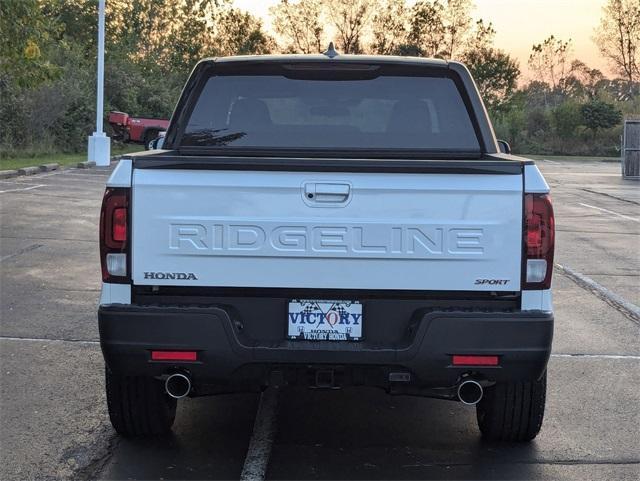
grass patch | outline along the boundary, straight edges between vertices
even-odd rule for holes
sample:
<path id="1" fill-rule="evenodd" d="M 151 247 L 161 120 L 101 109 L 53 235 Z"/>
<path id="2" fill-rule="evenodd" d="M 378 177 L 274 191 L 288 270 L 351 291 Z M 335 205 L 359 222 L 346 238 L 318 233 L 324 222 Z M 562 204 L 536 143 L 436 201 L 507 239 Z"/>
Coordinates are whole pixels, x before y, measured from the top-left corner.
<path id="1" fill-rule="evenodd" d="M 57 163 L 63 166 L 76 164 L 87 160 L 87 152 L 79 153 L 55 153 L 32 156 L 18 156 L 0 159 L 0 170 L 12 170 L 24 167 L 41 165 L 47 163 Z M 142 145 L 130 144 L 126 145 L 120 144 L 112 144 L 111 156 L 137 152 L 145 149 Z"/>
<path id="2" fill-rule="evenodd" d="M 566 161 L 586 162 L 593 161 L 616 162 L 620 162 L 620 157 L 594 156 L 569 156 L 547 155 L 530 155 L 526 154 L 521 156 L 523 157 L 538 160 Z"/>

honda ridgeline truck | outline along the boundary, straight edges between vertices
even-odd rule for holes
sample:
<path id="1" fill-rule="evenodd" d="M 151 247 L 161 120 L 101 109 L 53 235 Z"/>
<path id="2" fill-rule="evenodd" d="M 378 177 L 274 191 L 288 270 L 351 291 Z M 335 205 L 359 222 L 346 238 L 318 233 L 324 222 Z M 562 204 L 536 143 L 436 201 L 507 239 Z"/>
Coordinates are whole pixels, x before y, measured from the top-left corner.
<path id="1" fill-rule="evenodd" d="M 126 436 L 158 434 L 170 430 L 179 398 L 298 385 L 320 388 L 375 386 L 392 393 L 456 400 L 476 407 L 479 430 L 487 440 L 531 441 L 540 430 L 545 406 L 546 372 L 553 332 L 551 285 L 554 243 L 554 219 L 548 186 L 533 161 L 503 153 L 469 71 L 460 63 L 421 58 L 337 55 L 334 50 L 323 55 L 234 57 L 203 60 L 195 67 L 177 104 L 161 149 L 122 158 L 108 181 L 101 212 L 100 245 L 103 283 L 99 311 L 100 340 L 106 363 L 106 385 L 109 415 L 117 432 Z"/>

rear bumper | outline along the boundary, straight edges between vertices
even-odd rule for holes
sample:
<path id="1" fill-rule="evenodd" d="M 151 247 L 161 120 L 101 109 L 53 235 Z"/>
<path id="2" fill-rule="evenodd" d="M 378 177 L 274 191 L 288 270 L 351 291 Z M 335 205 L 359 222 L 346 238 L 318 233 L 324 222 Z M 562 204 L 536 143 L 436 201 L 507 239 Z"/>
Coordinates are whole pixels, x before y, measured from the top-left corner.
<path id="1" fill-rule="evenodd" d="M 313 384 L 313 370 L 330 369 L 335 372 L 338 385 L 375 385 L 395 392 L 419 394 L 421 389 L 449 387 L 455 385 L 463 374 L 472 373 L 490 382 L 535 380 L 544 373 L 550 353 L 553 333 L 553 313 L 538 311 L 494 312 L 471 312 L 441 311 L 419 312 L 407 329 L 406 337 L 392 345 L 363 341 L 358 343 L 290 341 L 284 339 L 285 326 L 283 315 L 281 340 L 260 340 L 251 338 L 244 332 L 236 310 L 232 307 L 190 307 L 107 305 L 99 308 L 99 326 L 102 351 L 109 369 L 124 375 L 161 376 L 178 369 L 190 372 L 196 394 L 253 390 L 269 384 Z M 477 354 L 498 355 L 501 361 L 497 367 L 468 367 L 451 365 L 452 354 Z M 151 350 L 189 350 L 198 352 L 197 362 L 151 361 Z M 401 383 L 389 381 L 389 373 L 411 373 Z"/>

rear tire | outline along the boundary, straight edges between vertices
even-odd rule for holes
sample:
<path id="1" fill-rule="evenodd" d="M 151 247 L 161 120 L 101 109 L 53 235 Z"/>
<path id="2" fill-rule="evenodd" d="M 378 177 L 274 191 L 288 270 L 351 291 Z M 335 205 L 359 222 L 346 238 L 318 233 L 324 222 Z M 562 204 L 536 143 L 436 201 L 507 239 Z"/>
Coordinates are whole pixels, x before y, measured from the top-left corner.
<path id="1" fill-rule="evenodd" d="M 112 425 L 118 434 L 128 437 L 160 435 L 169 432 L 174 421 L 176 410 L 176 400 L 168 396 L 164 391 L 161 382 L 151 377 L 133 376 L 118 376 L 106 368 L 106 393 L 109 415 Z"/>
<path id="2" fill-rule="evenodd" d="M 546 396 L 546 371 L 541 379 L 533 382 L 500 383 L 486 390 L 483 399 L 478 403 L 476 408 L 478 424 L 483 438 L 492 441 L 502 441 L 523 442 L 530 441 L 536 437 L 541 428 L 544 415 Z"/>

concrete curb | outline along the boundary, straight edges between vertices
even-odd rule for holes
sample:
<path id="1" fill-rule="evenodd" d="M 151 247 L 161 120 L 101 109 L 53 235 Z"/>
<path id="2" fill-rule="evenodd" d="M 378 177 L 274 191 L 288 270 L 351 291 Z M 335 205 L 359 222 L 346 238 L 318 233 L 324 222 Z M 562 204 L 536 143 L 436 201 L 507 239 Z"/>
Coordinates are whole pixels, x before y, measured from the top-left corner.
<path id="1" fill-rule="evenodd" d="M 95 167 L 96 165 L 97 164 L 93 161 L 86 161 L 84 162 L 80 162 L 77 164 L 77 168 L 83 169 Z"/>
<path id="2" fill-rule="evenodd" d="M 59 163 L 52 163 L 42 164 L 38 166 L 31 166 L 10 170 L 0 170 L 0 180 L 4 179 L 8 179 L 20 176 L 25 176 L 69 168 L 87 169 L 96 167 L 96 163 L 93 161 L 86 161 L 61 167 Z M 119 161 L 123 155 L 117 155 L 110 158 L 110 162 L 114 163 Z"/>
<path id="3" fill-rule="evenodd" d="M 20 176 L 21 175 L 33 175 L 40 172 L 40 171 L 39 167 L 33 166 L 29 167 L 25 167 L 17 169 Z"/>
<path id="4" fill-rule="evenodd" d="M 40 173 L 41 172 L 48 172 L 58 170 L 61 166 L 57 163 L 47 163 L 49 164 L 44 164 L 39 166 Z"/>
<path id="5" fill-rule="evenodd" d="M 15 177 L 19 175 L 18 171 L 16 170 L 4 170 L 0 171 L 0 179 L 7 179 Z"/>
<path id="6" fill-rule="evenodd" d="M 611 305 L 634 322 L 640 324 L 640 307 L 630 302 L 606 288 L 587 276 L 561 264 L 555 263 L 554 266 L 581 287 L 594 293 L 595 295 Z"/>

